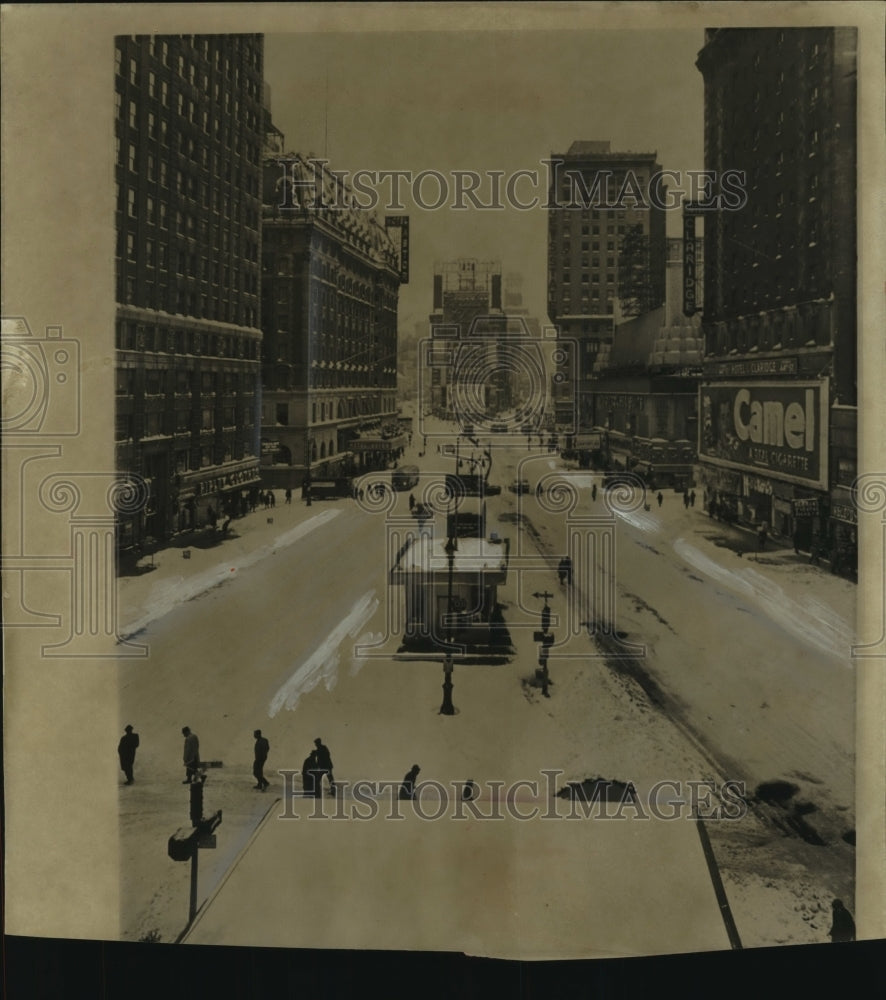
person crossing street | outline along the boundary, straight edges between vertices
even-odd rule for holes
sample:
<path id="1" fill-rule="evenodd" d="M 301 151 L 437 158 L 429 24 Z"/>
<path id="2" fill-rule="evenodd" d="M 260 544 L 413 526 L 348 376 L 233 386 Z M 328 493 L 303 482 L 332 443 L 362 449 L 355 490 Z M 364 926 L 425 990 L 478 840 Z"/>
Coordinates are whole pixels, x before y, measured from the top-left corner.
<path id="1" fill-rule="evenodd" d="M 267 738 L 263 736 L 260 729 L 256 729 L 253 734 L 255 739 L 253 774 L 256 780 L 255 789 L 263 791 L 270 785 L 263 773 L 263 768 L 269 753 L 269 742 Z"/>

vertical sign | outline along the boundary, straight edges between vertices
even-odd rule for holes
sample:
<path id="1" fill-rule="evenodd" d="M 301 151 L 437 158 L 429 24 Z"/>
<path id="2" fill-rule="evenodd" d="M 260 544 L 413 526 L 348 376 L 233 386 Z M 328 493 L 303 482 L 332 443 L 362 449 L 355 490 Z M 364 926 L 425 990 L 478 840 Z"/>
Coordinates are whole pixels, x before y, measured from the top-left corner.
<path id="1" fill-rule="evenodd" d="M 689 318 L 697 312 L 696 291 L 696 255 L 695 214 L 684 205 L 683 224 L 683 314 Z"/>
<path id="2" fill-rule="evenodd" d="M 385 221 L 385 229 L 396 228 L 400 229 L 400 268 L 399 275 L 401 284 L 408 284 L 409 278 L 409 216 L 386 216 Z"/>

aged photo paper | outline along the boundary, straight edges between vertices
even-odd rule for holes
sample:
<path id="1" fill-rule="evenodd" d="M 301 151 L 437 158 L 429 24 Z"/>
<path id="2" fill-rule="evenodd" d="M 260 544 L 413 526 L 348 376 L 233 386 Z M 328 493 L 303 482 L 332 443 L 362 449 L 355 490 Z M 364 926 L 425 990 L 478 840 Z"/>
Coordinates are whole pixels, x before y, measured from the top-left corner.
<path id="1" fill-rule="evenodd" d="M 884 7 L 873 4 L 293 4 L 6 5 L 2 11 L 3 621 L 6 932 L 13 935 L 207 945 L 443 951 L 524 960 L 623 957 L 886 937 L 886 416 L 884 338 Z"/>

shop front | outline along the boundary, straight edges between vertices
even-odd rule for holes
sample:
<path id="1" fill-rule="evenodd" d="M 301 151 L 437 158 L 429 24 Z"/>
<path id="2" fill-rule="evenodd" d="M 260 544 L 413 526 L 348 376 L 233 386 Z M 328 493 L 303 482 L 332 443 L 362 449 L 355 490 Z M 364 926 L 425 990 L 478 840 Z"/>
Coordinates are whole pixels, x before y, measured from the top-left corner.
<path id="1" fill-rule="evenodd" d="M 742 520 L 753 526 L 766 525 L 768 531 L 773 531 L 773 481 L 754 474 L 743 474 L 742 479 L 743 490 L 742 507 L 739 513 Z"/>
<path id="2" fill-rule="evenodd" d="M 831 547 L 831 564 L 834 572 L 842 573 L 853 578 L 857 575 L 858 558 L 857 547 L 858 538 L 857 533 L 858 521 L 857 509 L 852 492 L 847 486 L 835 486 L 830 493 L 829 528 Z"/>
<path id="3" fill-rule="evenodd" d="M 380 434 L 364 434 L 353 439 L 349 444 L 349 448 L 358 464 L 359 471 L 367 471 L 383 469 L 387 468 L 390 463 L 401 457 L 408 444 L 408 438 L 406 434 L 397 434 L 390 436 L 386 436 Z"/>

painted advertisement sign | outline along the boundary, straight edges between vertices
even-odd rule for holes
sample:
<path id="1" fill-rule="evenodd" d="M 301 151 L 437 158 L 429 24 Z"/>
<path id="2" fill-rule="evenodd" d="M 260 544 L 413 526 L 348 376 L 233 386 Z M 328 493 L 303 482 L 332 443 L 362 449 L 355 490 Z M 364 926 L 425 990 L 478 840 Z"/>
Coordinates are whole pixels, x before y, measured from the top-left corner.
<path id="1" fill-rule="evenodd" d="M 774 382 L 750 382 L 725 384 L 703 384 L 700 388 L 699 460 L 726 467 L 757 472 L 791 482 L 827 489 L 828 381 Z"/>

